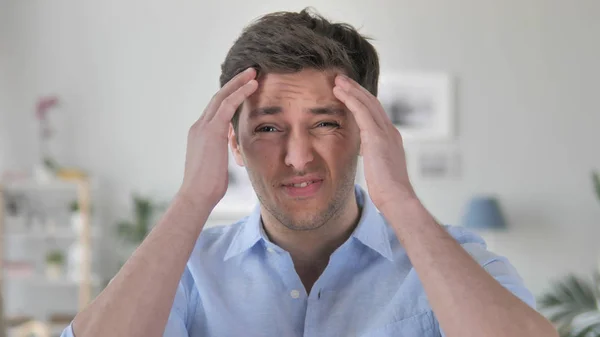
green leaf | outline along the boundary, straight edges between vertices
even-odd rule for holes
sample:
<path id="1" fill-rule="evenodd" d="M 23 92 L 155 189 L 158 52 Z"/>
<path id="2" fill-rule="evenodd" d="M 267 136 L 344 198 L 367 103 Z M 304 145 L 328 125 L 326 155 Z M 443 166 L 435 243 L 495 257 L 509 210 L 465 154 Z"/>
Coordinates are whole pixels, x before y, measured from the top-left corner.
<path id="1" fill-rule="evenodd" d="M 117 228 L 118 235 L 126 240 L 131 242 L 134 241 L 134 236 L 135 226 L 132 224 L 128 222 L 124 221 L 118 223 Z"/>
<path id="2" fill-rule="evenodd" d="M 63 264 L 65 261 L 65 256 L 63 252 L 59 250 L 55 250 L 48 252 L 46 256 L 46 262 L 48 263 Z"/>
<path id="3" fill-rule="evenodd" d="M 47 168 L 53 172 L 57 172 L 60 167 L 60 166 L 53 158 L 49 157 L 44 157 L 43 160 L 43 162 L 46 167 Z"/>
<path id="4" fill-rule="evenodd" d="M 135 193 L 132 195 L 133 205 L 133 216 L 131 221 L 123 221 L 117 225 L 119 235 L 125 238 L 131 243 L 138 244 L 142 242 L 149 233 L 152 227 L 155 213 L 158 207 L 156 203 L 149 198 L 143 197 Z"/>
<path id="5" fill-rule="evenodd" d="M 600 330 L 598 330 L 598 326 L 588 326 L 582 330 L 575 332 L 573 332 L 568 336 L 573 337 L 596 337 L 600 336 Z"/>
<path id="6" fill-rule="evenodd" d="M 600 312 L 596 310 L 590 310 L 590 311 L 582 313 L 576 316 L 573 320 L 571 324 L 572 334 L 576 336 L 586 336 L 592 332 L 592 331 L 597 333 L 600 332 L 599 327 L 600 329 Z M 582 334 L 583 331 L 586 334 Z"/>
<path id="7" fill-rule="evenodd" d="M 600 202 L 600 175 L 598 172 L 594 171 L 592 173 L 592 179 L 594 186 L 595 191 L 598 199 Z"/>
<path id="8" fill-rule="evenodd" d="M 597 307 L 597 300 L 595 286 L 583 279 L 573 275 L 569 275 L 559 282 L 555 282 L 551 290 L 540 297 L 538 301 L 538 305 L 539 309 L 550 321 L 554 323 L 561 337 L 588 336 L 596 336 L 596 329 L 600 328 L 600 312 Z"/>

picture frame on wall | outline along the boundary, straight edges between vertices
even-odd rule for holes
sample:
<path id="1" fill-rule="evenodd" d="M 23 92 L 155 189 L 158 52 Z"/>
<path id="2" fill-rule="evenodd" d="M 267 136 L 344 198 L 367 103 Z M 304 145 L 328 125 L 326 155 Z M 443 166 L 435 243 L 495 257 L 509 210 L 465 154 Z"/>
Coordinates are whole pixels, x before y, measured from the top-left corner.
<path id="1" fill-rule="evenodd" d="M 409 72 L 391 71 L 381 73 L 378 88 L 378 98 L 389 117 L 401 133 L 404 141 L 409 142 L 415 141 L 442 140 L 450 140 L 455 136 L 454 127 L 454 85 L 450 75 L 445 73 L 423 72 Z"/>

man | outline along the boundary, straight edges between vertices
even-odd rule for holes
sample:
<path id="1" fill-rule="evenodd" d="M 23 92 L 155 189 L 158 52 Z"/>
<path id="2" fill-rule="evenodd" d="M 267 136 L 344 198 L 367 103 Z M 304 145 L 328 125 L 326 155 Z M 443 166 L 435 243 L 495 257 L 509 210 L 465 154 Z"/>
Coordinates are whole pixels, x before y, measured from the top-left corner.
<path id="1" fill-rule="evenodd" d="M 63 336 L 392 336 L 557 336 L 553 326 L 532 308 L 535 302 L 508 261 L 487 251 L 481 239 L 461 229 L 440 226 L 421 204 L 409 182 L 401 136 L 377 101 L 378 57 L 372 45 L 349 25 L 334 24 L 305 10 L 301 13 L 271 13 L 245 29 L 228 54 L 222 67 L 221 90 L 214 96 L 199 119 L 190 129 L 183 182 L 168 211 L 110 284 L 89 307 L 79 314 Z M 213 208 L 227 190 L 228 141 L 237 164 L 245 166 L 260 204 L 250 216 L 230 226 L 200 231 Z M 353 185 L 359 153 L 363 156 L 368 193 Z"/>

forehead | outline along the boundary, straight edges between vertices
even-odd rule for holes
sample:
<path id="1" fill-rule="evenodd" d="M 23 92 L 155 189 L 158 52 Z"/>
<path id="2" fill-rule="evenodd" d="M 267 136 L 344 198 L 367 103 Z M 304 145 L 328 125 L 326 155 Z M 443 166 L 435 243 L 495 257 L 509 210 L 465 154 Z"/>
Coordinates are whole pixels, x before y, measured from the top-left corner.
<path id="1" fill-rule="evenodd" d="M 334 95 L 333 90 L 335 76 L 341 73 L 340 71 L 330 70 L 323 71 L 314 69 L 305 69 L 295 73 L 282 74 L 280 73 L 268 73 L 261 76 L 258 79 L 259 86 L 257 90 L 246 102 L 251 107 L 255 107 L 267 105 L 275 105 L 284 108 L 287 106 L 297 104 L 303 105 L 308 104 L 340 103 Z"/>

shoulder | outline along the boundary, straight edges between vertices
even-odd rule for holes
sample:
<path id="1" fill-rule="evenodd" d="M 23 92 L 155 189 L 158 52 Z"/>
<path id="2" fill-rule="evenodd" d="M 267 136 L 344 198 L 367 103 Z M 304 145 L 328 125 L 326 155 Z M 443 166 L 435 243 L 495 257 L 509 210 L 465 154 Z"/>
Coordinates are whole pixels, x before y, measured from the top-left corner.
<path id="1" fill-rule="evenodd" d="M 490 271 L 497 271 L 498 268 L 503 269 L 503 271 L 516 277 L 518 275 L 507 258 L 489 250 L 485 240 L 477 233 L 464 227 L 449 225 L 441 225 L 451 237 L 459 243 L 464 250 L 469 253 L 474 260 L 481 266 Z M 406 252 L 398 240 L 394 231 L 386 222 L 389 241 L 394 255 L 395 259 L 403 263 L 409 260 Z"/>
<path id="2" fill-rule="evenodd" d="M 248 217 L 245 217 L 237 221 L 228 225 L 219 225 L 203 229 L 196 243 L 194 250 L 195 252 L 200 251 L 204 254 L 212 255 L 222 253 L 222 256 L 229 247 L 241 228 L 247 221 Z"/>
<path id="3" fill-rule="evenodd" d="M 487 251 L 487 245 L 484 239 L 478 234 L 466 228 L 457 226 L 447 225 L 441 225 L 451 237 L 455 240 L 467 251 L 473 256 L 474 255 L 483 257 Z M 385 219 L 383 221 L 386 223 L 388 236 L 393 249 L 400 249 L 404 252 L 403 248 L 400 244 L 393 229 Z"/>
<path id="4" fill-rule="evenodd" d="M 464 227 L 448 225 L 442 225 L 449 235 L 460 244 L 463 249 L 484 269 L 502 285 L 530 306 L 535 308 L 535 298 L 525 285 L 523 279 L 507 257 L 489 250 L 487 244 L 481 236 L 475 232 Z M 405 268 L 414 269 L 404 249 L 399 243 L 391 227 L 388 232 L 390 237 L 390 241 L 396 263 Z"/>
<path id="5" fill-rule="evenodd" d="M 508 261 L 505 257 L 501 256 L 494 252 L 488 250 L 488 246 L 484 239 L 478 234 L 464 227 L 446 225 L 442 225 L 446 230 L 483 268 L 494 262 L 500 262 L 509 265 Z"/>
<path id="6" fill-rule="evenodd" d="M 474 232 L 464 227 L 448 225 L 442 225 L 443 228 L 456 240 L 461 244 L 477 244 L 481 245 L 485 247 L 486 244 L 482 237 Z"/>
<path id="7" fill-rule="evenodd" d="M 228 225 L 220 225 L 203 229 L 197 240 L 193 250 L 187 262 L 186 268 L 181 280 L 180 286 L 183 286 L 187 292 L 191 292 L 195 288 L 196 280 L 208 271 L 213 270 L 218 270 L 222 264 L 224 257 L 232 242 L 241 228 L 248 218 L 243 218 L 238 221 Z"/>
<path id="8" fill-rule="evenodd" d="M 235 237 L 247 219 L 246 217 L 228 225 L 222 225 L 204 228 L 198 237 L 193 250 L 188 260 L 186 268 L 182 276 L 180 286 L 184 287 L 187 294 L 194 288 L 195 280 L 204 270 L 210 266 L 219 266 L 222 262 L 225 255 Z"/>

